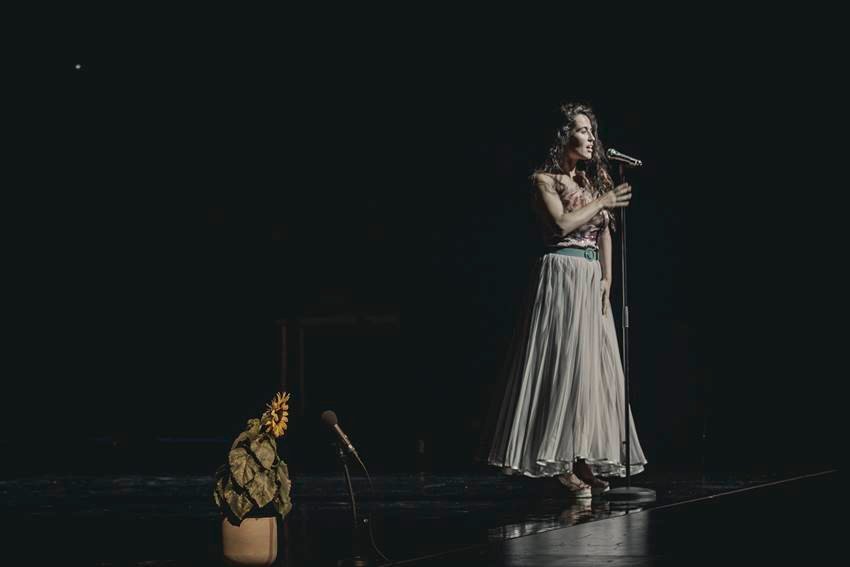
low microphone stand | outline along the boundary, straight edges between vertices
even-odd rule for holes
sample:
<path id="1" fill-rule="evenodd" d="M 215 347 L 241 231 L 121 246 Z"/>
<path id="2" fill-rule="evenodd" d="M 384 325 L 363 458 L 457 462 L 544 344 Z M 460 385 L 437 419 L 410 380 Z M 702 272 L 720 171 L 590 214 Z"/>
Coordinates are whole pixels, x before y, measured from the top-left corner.
<path id="1" fill-rule="evenodd" d="M 360 522 L 358 518 L 357 507 L 349 470 L 346 453 L 341 443 L 337 442 L 338 455 L 343 468 L 348 492 L 351 500 L 353 518 L 352 537 L 352 556 L 337 562 L 338 567 L 370 567 L 374 564 L 361 554 L 360 529 Z"/>
<path id="2" fill-rule="evenodd" d="M 629 351 L 628 344 L 629 310 L 627 292 L 627 270 L 626 207 L 620 207 L 620 230 L 621 274 L 622 320 L 621 324 L 622 360 L 624 379 L 625 463 L 626 477 L 626 486 L 614 488 L 604 493 L 605 497 L 611 500 L 622 502 L 627 506 L 632 503 L 644 503 L 656 501 L 656 492 L 650 489 L 631 486 L 631 459 L 629 388 Z M 620 183 L 625 183 L 624 165 L 620 161 L 619 166 Z"/>

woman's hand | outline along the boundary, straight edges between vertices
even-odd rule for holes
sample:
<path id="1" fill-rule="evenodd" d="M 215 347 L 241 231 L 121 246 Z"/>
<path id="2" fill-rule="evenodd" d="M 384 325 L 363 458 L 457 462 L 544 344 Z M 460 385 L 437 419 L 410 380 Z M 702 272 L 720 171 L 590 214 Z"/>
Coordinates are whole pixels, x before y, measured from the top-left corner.
<path id="1" fill-rule="evenodd" d="M 631 198 L 631 186 L 627 183 L 623 183 L 600 197 L 600 201 L 604 208 L 624 207 L 628 206 Z"/>
<path id="2" fill-rule="evenodd" d="M 610 282 L 606 279 L 601 279 L 602 295 L 602 311 L 603 315 L 607 314 L 607 307 L 609 303 L 610 293 Z"/>

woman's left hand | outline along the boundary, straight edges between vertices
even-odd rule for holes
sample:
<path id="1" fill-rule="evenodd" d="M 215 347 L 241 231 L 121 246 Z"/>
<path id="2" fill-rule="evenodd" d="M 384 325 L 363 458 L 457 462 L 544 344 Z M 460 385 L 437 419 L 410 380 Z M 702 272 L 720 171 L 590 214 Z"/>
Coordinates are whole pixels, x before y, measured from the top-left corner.
<path id="1" fill-rule="evenodd" d="M 603 315 L 607 314 L 607 307 L 609 302 L 610 286 L 610 282 L 605 279 L 601 279 L 602 295 L 602 311 Z"/>

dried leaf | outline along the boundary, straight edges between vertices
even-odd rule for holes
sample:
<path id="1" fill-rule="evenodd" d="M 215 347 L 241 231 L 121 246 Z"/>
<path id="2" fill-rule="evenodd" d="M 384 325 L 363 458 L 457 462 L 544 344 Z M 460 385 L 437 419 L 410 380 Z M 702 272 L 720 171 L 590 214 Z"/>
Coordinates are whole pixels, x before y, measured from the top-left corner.
<path id="1" fill-rule="evenodd" d="M 273 466 L 276 455 L 276 446 L 269 435 L 261 435 L 252 441 L 250 445 L 251 451 L 257 459 L 264 469 L 269 469 Z"/>
<path id="2" fill-rule="evenodd" d="M 250 456 L 245 448 L 240 447 L 233 450 L 229 453 L 229 462 L 230 474 L 236 483 L 240 486 L 245 487 L 255 477 L 255 461 Z"/>
<path id="3" fill-rule="evenodd" d="M 264 506 L 270 502 L 276 497 L 277 486 L 274 479 L 274 473 L 271 471 L 264 471 L 255 476 L 251 482 L 246 487 L 249 495 L 256 503 L 260 507 Z"/>
<path id="4" fill-rule="evenodd" d="M 292 506 L 290 494 L 290 489 L 287 464 L 281 462 L 276 468 L 276 472 L 278 488 L 278 493 L 274 503 L 279 514 L 283 517 L 287 515 L 291 510 Z"/>
<path id="5" fill-rule="evenodd" d="M 242 520 L 245 516 L 254 506 L 250 499 L 244 494 L 239 493 L 235 491 L 230 491 L 227 495 L 227 502 L 230 509 L 238 519 Z"/>

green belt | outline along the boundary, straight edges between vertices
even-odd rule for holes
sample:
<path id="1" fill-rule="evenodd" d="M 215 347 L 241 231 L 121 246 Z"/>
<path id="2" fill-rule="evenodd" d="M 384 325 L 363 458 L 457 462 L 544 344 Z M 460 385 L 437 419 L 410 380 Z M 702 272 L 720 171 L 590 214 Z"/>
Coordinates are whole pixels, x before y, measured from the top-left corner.
<path id="1" fill-rule="evenodd" d="M 563 255 L 568 255 L 572 256 L 583 257 L 591 261 L 597 261 L 599 257 L 598 250 L 593 248 L 584 248 L 562 247 L 560 248 L 551 249 L 547 252 Z"/>

